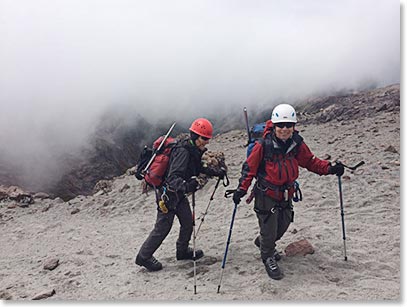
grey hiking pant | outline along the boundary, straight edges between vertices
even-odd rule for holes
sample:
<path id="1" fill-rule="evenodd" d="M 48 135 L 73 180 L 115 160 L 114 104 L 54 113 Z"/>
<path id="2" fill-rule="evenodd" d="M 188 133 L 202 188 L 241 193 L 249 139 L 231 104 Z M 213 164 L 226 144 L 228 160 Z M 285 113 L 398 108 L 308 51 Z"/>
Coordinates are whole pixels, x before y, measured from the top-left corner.
<path id="1" fill-rule="evenodd" d="M 260 245 L 261 257 L 264 261 L 269 257 L 273 256 L 277 241 L 283 236 L 293 219 L 293 211 L 292 200 L 286 201 L 277 201 L 269 197 L 263 192 L 256 189 L 255 194 L 255 209 L 260 229 Z"/>
<path id="2" fill-rule="evenodd" d="M 150 258 L 162 243 L 171 230 L 175 215 L 178 219 L 180 224 L 180 230 L 178 239 L 176 243 L 176 249 L 180 251 L 185 251 L 188 247 L 193 229 L 193 222 L 191 209 L 187 197 L 183 197 L 175 206 L 175 209 L 170 209 L 168 213 L 162 213 L 159 209 L 157 212 L 156 222 L 153 229 L 148 237 L 141 247 L 139 253 L 142 258 L 146 259 Z"/>

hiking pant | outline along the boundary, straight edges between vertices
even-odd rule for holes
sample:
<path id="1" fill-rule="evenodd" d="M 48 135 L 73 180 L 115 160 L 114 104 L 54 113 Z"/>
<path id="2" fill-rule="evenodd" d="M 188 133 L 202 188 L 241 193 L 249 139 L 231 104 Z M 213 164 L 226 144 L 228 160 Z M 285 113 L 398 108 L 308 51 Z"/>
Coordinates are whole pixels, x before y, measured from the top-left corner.
<path id="1" fill-rule="evenodd" d="M 269 257 L 273 256 L 276 244 L 275 244 L 284 234 L 293 220 L 293 211 L 292 200 L 284 201 L 277 201 L 271 198 L 261 191 L 257 190 L 255 192 L 255 204 L 254 209 L 257 216 L 260 229 L 260 245 L 261 257 L 264 261 Z"/>
<path id="2" fill-rule="evenodd" d="M 193 222 L 191 209 L 187 197 L 183 197 L 180 201 L 174 205 L 166 214 L 161 212 L 160 210 L 157 210 L 156 222 L 153 229 L 148 237 L 141 247 L 139 253 L 140 256 L 145 259 L 149 259 L 159 247 L 170 231 L 172 227 L 175 215 L 178 218 L 180 225 L 179 237 L 176 243 L 176 247 L 177 251 L 182 251 L 187 250 L 193 229 Z"/>

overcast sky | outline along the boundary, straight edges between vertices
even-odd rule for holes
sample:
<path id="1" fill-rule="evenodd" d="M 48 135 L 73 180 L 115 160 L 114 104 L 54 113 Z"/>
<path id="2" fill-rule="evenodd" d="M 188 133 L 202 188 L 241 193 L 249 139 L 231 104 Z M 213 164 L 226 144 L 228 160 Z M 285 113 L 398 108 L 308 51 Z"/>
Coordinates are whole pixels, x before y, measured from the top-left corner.
<path id="1" fill-rule="evenodd" d="M 400 2 L 393 0 L 280 0 L 212 0 L 173 0 L 169 1 L 145 0 L 0 0 L 0 144 L 15 148 L 40 148 L 56 136 L 62 136 L 63 142 L 52 141 L 54 147 L 80 143 L 84 140 L 94 121 L 107 106 L 129 104 L 139 109 L 140 113 L 167 116 L 185 110 L 188 114 L 205 109 L 213 112 L 224 111 L 233 106 L 237 107 L 281 99 L 299 98 L 321 91 L 357 87 L 370 82 L 385 85 L 400 82 Z M 26 140 L 26 145 L 14 145 L 10 139 Z"/>

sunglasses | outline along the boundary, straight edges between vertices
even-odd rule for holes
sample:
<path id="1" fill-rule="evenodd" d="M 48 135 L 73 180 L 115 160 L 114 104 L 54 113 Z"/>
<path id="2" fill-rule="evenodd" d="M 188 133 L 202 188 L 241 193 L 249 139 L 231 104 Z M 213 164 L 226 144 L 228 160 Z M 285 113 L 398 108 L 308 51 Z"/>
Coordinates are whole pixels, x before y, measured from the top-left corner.
<path id="1" fill-rule="evenodd" d="M 205 141 L 207 141 L 211 138 L 200 136 L 201 139 Z"/>
<path id="2" fill-rule="evenodd" d="M 285 127 L 290 128 L 294 127 L 295 123 L 289 122 L 283 122 L 279 123 L 275 123 L 274 125 L 280 128 L 284 128 Z"/>

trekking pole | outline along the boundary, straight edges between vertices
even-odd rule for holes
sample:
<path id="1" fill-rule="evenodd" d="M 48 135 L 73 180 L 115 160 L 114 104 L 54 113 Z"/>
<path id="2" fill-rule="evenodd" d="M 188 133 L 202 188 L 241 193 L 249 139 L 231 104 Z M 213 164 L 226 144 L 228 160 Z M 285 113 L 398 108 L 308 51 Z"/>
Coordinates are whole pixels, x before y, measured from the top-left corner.
<path id="1" fill-rule="evenodd" d="M 203 224 L 206 214 L 207 216 L 208 210 L 212 200 L 214 199 L 214 195 L 218 187 L 221 180 L 221 178 L 218 178 L 218 179 L 213 192 L 210 198 L 209 202 L 203 215 L 202 215 L 200 223 L 196 232 L 196 237 L 198 234 L 200 229 L 202 224 Z"/>
<path id="2" fill-rule="evenodd" d="M 193 221 L 193 255 L 194 273 L 194 294 L 197 294 L 196 289 L 196 248 L 195 241 L 196 237 L 195 230 L 195 192 L 193 192 L 192 195 L 192 205 L 193 211 L 192 215 Z"/>
<path id="3" fill-rule="evenodd" d="M 245 121 L 248 138 L 248 142 L 247 145 L 249 145 L 251 140 L 250 131 L 248 119 L 247 109 L 245 106 L 243 109 Z"/>
<path id="4" fill-rule="evenodd" d="M 347 261 L 346 248 L 346 243 L 345 226 L 344 217 L 343 202 L 342 191 L 341 176 L 338 176 L 339 195 L 340 199 L 341 218 L 342 224 L 343 243 L 344 245 L 344 260 Z"/>
<path id="5" fill-rule="evenodd" d="M 234 207 L 231 223 L 228 236 L 226 247 L 222 263 L 220 280 L 219 283 L 217 290 L 217 293 L 221 292 L 220 291 L 221 284 L 224 270 L 226 262 L 227 254 L 230 242 L 232 231 L 233 226 L 236 212 L 237 208 L 237 204 L 235 204 Z"/>
<path id="6" fill-rule="evenodd" d="M 148 163 L 144 169 L 143 168 L 142 174 L 145 174 L 148 170 L 155 158 L 157 154 L 158 153 L 159 153 L 165 142 L 169 136 L 176 124 L 176 122 L 174 122 L 166 134 L 163 138 L 160 144 L 156 150 L 155 149 L 154 153 Z"/>
<path id="7" fill-rule="evenodd" d="M 339 191 L 340 205 L 341 215 L 342 229 L 344 248 L 344 261 L 347 261 L 346 247 L 346 243 L 345 224 L 344 217 L 343 200 L 342 185 L 341 180 L 341 176 L 338 176 L 338 183 Z M 359 162 L 358 164 L 352 167 L 347 166 L 340 162 L 341 161 L 336 161 L 337 164 L 340 164 L 347 168 L 352 170 L 356 170 L 357 168 L 365 163 L 364 161 Z"/>

